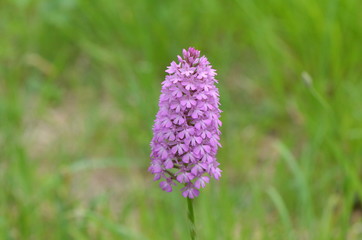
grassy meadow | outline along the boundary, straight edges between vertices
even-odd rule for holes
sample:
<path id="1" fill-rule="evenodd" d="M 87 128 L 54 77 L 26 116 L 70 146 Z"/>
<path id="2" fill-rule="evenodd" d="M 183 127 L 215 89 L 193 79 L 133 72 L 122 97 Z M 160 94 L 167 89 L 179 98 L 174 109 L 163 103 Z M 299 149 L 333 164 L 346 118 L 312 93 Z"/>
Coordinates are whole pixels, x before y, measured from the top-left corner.
<path id="1" fill-rule="evenodd" d="M 192 46 L 204 53 L 218 73 L 223 127 L 218 157 L 223 173 L 220 181 L 211 181 L 195 201 L 195 213 L 199 240 L 362 240 L 362 2 L 358 0 L 242 0 L 218 1 L 104 0 L 100 1 L 72 0 L 1 0 L 0 5 L 0 240 L 104 240 L 133 239 L 138 240 L 189 239 L 186 202 L 178 188 L 171 193 L 163 192 L 148 171 L 152 125 L 158 109 L 158 99 L 166 67 L 185 48 Z"/>

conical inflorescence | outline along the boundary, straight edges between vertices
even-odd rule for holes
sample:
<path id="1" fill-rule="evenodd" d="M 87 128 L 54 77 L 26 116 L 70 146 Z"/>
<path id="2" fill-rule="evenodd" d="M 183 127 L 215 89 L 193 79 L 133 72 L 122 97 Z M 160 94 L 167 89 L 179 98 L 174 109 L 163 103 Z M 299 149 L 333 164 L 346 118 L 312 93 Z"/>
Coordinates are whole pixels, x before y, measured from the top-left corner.
<path id="1" fill-rule="evenodd" d="M 187 50 L 183 49 L 183 58 L 178 55 L 178 63 L 173 61 L 166 71 L 168 74 L 162 84 L 161 95 L 159 101 L 159 108 L 153 128 L 154 135 L 151 144 L 151 165 L 148 170 L 154 175 L 154 181 L 162 179 L 160 186 L 164 191 L 171 192 L 173 187 L 178 183 L 183 184 L 182 193 L 183 197 L 193 198 L 199 195 L 199 189 L 204 187 L 209 181 L 209 176 L 219 180 L 221 173 L 219 165 L 216 159 L 217 149 L 221 146 L 219 141 L 221 121 L 219 120 L 221 111 L 219 108 L 219 92 L 215 85 L 218 81 L 215 78 L 216 72 L 212 67 L 205 56 L 200 57 L 200 51 L 190 48 Z"/>

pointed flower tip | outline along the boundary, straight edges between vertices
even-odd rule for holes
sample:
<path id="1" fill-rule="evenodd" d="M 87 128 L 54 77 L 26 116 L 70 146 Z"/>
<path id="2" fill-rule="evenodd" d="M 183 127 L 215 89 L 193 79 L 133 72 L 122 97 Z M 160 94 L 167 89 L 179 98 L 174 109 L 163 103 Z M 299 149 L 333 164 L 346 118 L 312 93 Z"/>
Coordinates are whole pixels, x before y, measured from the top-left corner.
<path id="1" fill-rule="evenodd" d="M 209 177 L 217 179 L 221 177 L 221 170 L 218 168 L 219 164 L 216 159 L 217 150 L 220 145 L 220 132 L 219 128 L 220 124 L 219 93 L 216 86 L 215 71 L 210 64 L 205 56 L 200 57 L 200 51 L 191 47 L 182 51 L 182 56 L 177 56 L 178 62 L 172 61 L 166 71 L 168 74 L 162 84 L 162 88 L 159 103 L 159 108 L 153 128 L 154 136 L 150 145 L 152 151 L 150 172 L 155 175 L 154 180 L 164 179 L 160 183 L 160 188 L 168 192 L 172 191 L 172 186 L 178 184 L 187 185 L 182 190 L 182 196 L 189 198 L 194 198 L 198 196 L 200 192 L 198 189 L 204 188 L 209 182 Z"/>

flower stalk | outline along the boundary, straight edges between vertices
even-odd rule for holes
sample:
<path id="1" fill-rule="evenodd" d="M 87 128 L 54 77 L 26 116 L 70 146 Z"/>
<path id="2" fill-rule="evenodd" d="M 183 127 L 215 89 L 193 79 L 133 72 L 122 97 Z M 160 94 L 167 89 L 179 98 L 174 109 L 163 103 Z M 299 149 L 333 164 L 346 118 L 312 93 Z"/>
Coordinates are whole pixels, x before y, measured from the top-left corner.
<path id="1" fill-rule="evenodd" d="M 190 228 L 190 236 L 191 240 L 195 240 L 196 238 L 196 230 L 194 214 L 193 205 L 193 199 L 189 198 L 187 198 L 188 210 L 188 216 Z"/>

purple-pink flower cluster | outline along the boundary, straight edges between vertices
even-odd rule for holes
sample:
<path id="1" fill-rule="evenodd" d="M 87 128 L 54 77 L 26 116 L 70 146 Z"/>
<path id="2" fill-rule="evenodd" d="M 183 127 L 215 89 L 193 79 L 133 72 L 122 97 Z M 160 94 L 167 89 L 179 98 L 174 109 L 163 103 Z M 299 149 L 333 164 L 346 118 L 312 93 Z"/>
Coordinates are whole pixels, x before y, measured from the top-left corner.
<path id="1" fill-rule="evenodd" d="M 216 73 L 205 56 L 200 57 L 200 51 L 190 48 L 187 50 L 183 49 L 183 58 L 178 55 L 178 63 L 173 61 L 166 71 L 168 74 L 162 84 L 162 88 L 159 103 L 159 112 L 157 113 L 155 123 L 153 128 L 154 136 L 151 142 L 151 165 L 148 170 L 154 175 L 154 180 L 164 179 L 160 183 L 160 187 L 165 191 L 170 192 L 177 182 L 186 185 L 182 189 L 184 197 L 193 198 L 199 195 L 199 189 L 204 187 L 209 181 L 209 176 L 219 180 L 221 173 L 219 164 L 216 159 L 217 150 L 220 145 L 219 141 L 221 121 L 219 120 L 221 111 L 219 108 L 219 95 L 218 90 L 215 85 L 218 81 L 214 78 Z"/>

